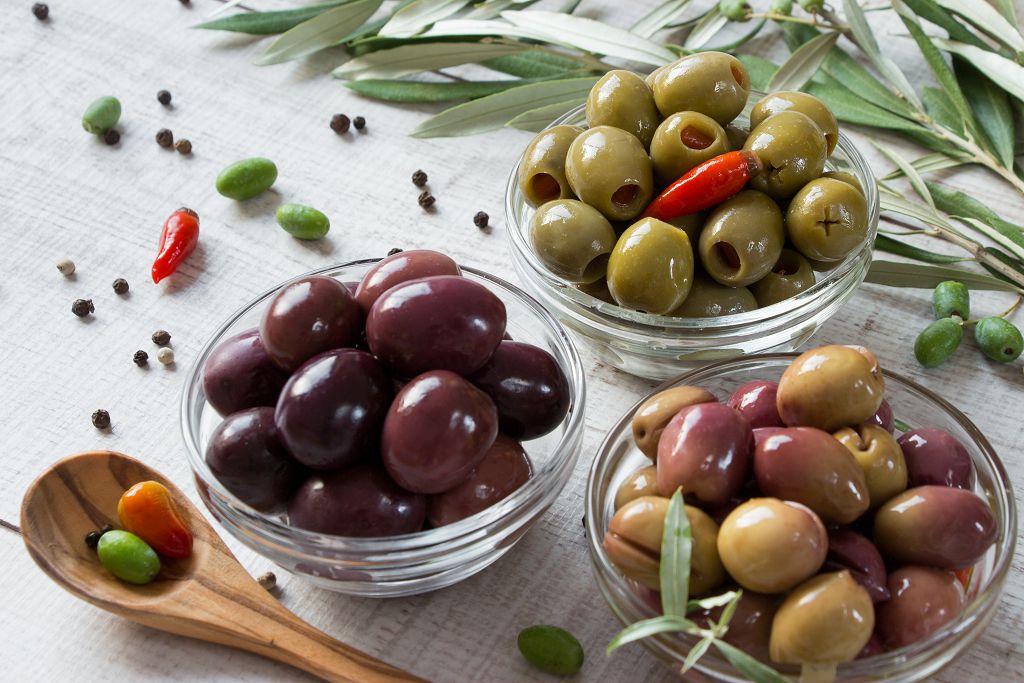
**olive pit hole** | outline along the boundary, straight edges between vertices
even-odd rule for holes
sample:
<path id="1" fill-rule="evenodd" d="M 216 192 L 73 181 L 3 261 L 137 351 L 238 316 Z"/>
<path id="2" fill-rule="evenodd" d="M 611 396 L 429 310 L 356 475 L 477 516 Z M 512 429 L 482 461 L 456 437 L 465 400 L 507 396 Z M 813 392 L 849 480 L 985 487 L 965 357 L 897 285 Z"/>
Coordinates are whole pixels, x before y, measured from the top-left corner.
<path id="1" fill-rule="evenodd" d="M 537 173 L 530 178 L 529 184 L 530 190 L 538 204 L 552 200 L 557 199 L 561 196 L 561 187 L 558 181 L 551 175 L 547 173 Z"/>
<path id="2" fill-rule="evenodd" d="M 592 282 L 597 280 L 604 276 L 607 270 L 607 265 L 609 261 L 610 254 L 600 254 L 589 262 L 584 268 L 583 273 L 583 277 L 585 281 Z"/>
<path id="3" fill-rule="evenodd" d="M 773 269 L 773 272 L 781 276 L 787 276 L 796 274 L 799 270 L 799 264 L 789 254 L 783 254 L 779 259 Z"/>
<path id="4" fill-rule="evenodd" d="M 691 149 L 698 150 L 703 150 L 709 147 L 716 140 L 713 136 L 693 125 L 688 125 L 680 130 L 680 139 L 683 145 Z"/>
<path id="5" fill-rule="evenodd" d="M 834 149 L 837 144 L 838 140 L 838 136 L 827 132 L 825 136 L 827 148 L 828 150 Z"/>
<path id="6" fill-rule="evenodd" d="M 635 184 L 626 184 L 615 190 L 611 197 L 611 202 L 615 205 L 621 207 L 628 207 L 633 204 L 639 194 L 640 190 L 639 186 Z"/>
<path id="7" fill-rule="evenodd" d="M 745 69 L 739 63 L 735 63 L 730 66 L 730 68 L 732 75 L 736 82 L 744 89 L 749 89 L 749 84 L 748 75 Z"/>
<path id="8" fill-rule="evenodd" d="M 718 242 L 714 245 L 714 249 L 719 261 L 732 270 L 739 270 L 741 263 L 739 255 L 735 248 L 729 242 Z"/>

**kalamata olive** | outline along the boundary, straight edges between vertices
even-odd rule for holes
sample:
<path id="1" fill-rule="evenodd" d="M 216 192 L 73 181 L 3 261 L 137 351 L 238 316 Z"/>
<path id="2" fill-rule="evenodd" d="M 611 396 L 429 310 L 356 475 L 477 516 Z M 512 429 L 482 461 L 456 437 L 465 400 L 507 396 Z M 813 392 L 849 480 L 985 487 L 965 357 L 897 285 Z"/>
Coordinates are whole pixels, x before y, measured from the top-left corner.
<path id="1" fill-rule="evenodd" d="M 453 488 L 428 498 L 427 519 L 432 527 L 438 527 L 453 523 L 477 513 L 502 500 L 527 482 L 532 476 L 532 465 L 526 453 L 518 442 L 500 433 L 478 465 L 472 470 L 467 478 Z"/>
<path id="2" fill-rule="evenodd" d="M 891 650 L 909 645 L 926 637 L 954 619 L 963 611 L 966 602 L 963 588 L 953 573 L 930 567 L 907 565 L 889 573 L 888 585 L 892 598 L 877 606 L 876 634 L 884 647 Z"/>
<path id="3" fill-rule="evenodd" d="M 829 547 L 823 571 L 839 571 L 845 569 L 849 571 L 854 579 L 867 591 L 873 603 L 877 603 L 889 599 L 890 595 L 887 585 L 886 569 L 883 558 L 872 542 L 864 536 L 849 529 L 836 529 L 829 532 Z"/>
<path id="4" fill-rule="evenodd" d="M 661 497 L 645 496 L 629 502 L 617 511 L 610 522 L 602 544 L 609 558 L 626 577 L 656 591 L 660 587 L 659 578 L 660 556 L 665 517 L 668 511 L 669 500 Z M 718 555 L 717 544 L 718 526 L 708 515 L 698 508 L 686 505 L 685 510 L 691 526 L 692 543 L 689 591 L 690 595 L 702 595 L 719 585 L 726 576 Z"/>
<path id="5" fill-rule="evenodd" d="M 447 275 L 458 276 L 462 273 L 455 261 L 445 254 L 430 250 L 408 250 L 393 254 L 381 260 L 367 271 L 357 288 L 355 296 L 365 314 L 368 313 L 374 302 L 387 290 L 401 283 L 430 276 Z"/>
<path id="6" fill-rule="evenodd" d="M 274 421 L 274 409 L 269 407 L 257 407 L 234 413 L 223 420 L 213 432 L 206 450 L 205 459 L 212 472 L 223 485 L 241 501 L 260 511 L 268 512 L 284 505 L 300 482 L 303 475 L 302 469 L 290 456 L 280 440 Z"/>
<path id="7" fill-rule="evenodd" d="M 746 653 L 762 661 L 769 660 L 769 643 L 773 619 L 779 603 L 779 597 L 747 591 L 743 591 L 723 640 L 741 649 Z M 693 621 L 703 627 L 709 626 L 708 620 L 720 622 L 724 607 L 711 608 L 689 615 Z"/>
<path id="8" fill-rule="evenodd" d="M 779 413 L 785 425 L 815 427 L 830 432 L 844 426 L 856 425 L 871 418 L 879 408 L 884 390 L 884 381 L 876 360 L 869 350 L 860 347 L 830 345 L 809 350 L 794 359 L 784 372 L 779 384 L 777 399 Z"/>
<path id="9" fill-rule="evenodd" d="M 666 426 L 659 442 L 657 468 L 659 492 L 664 496 L 671 496 L 680 486 L 684 494 L 691 494 L 704 503 L 722 503 L 736 495 L 743 486 L 750 468 L 750 458 L 753 436 L 747 420 L 730 406 L 715 402 L 693 405 L 682 409 Z"/>
<path id="10" fill-rule="evenodd" d="M 506 311 L 503 302 L 484 286 L 474 281 L 458 276 L 437 276 L 406 282 L 391 288 L 376 300 L 367 318 L 366 334 L 369 347 L 378 358 L 400 376 L 411 377 L 432 370 L 446 370 L 464 375 L 474 372 L 484 365 L 497 347 L 505 331 Z"/>
<path id="11" fill-rule="evenodd" d="M 884 397 L 877 411 L 870 421 L 883 427 L 891 434 L 894 432 L 895 423 L 893 409 Z"/>
<path id="12" fill-rule="evenodd" d="M 633 438 L 639 449 L 653 461 L 657 458 L 658 446 L 662 433 L 669 422 L 679 411 L 688 406 L 697 404 L 717 401 L 715 396 L 703 388 L 691 386 L 681 386 L 664 390 L 655 394 L 642 403 L 634 415 L 632 422 Z"/>
<path id="13" fill-rule="evenodd" d="M 366 455 L 376 451 L 381 427 L 392 397 L 391 382 L 378 361 L 369 353 L 353 349 L 337 349 L 312 358 L 295 371 L 283 390 L 276 409 L 276 423 L 283 442 L 296 460 L 309 467 L 320 470 L 332 469 L 349 464 Z"/>
<path id="14" fill-rule="evenodd" d="M 441 493 L 463 482 L 484 457 L 496 438 L 498 431 L 498 414 L 493 402 L 487 395 L 461 377 L 449 371 L 440 370 L 423 373 L 405 385 L 392 402 L 384 422 L 381 445 L 381 453 L 384 465 L 391 477 L 402 487 L 418 493 Z"/>
<path id="15" fill-rule="evenodd" d="M 828 523 L 846 524 L 852 522 L 868 510 L 870 499 L 863 471 L 857 461 L 847 449 L 829 434 L 813 427 L 790 427 L 786 428 L 764 428 L 755 430 L 754 471 L 757 484 L 764 494 L 806 505 Z"/>
<path id="16" fill-rule="evenodd" d="M 314 474 L 302 484 L 289 503 L 288 512 L 290 525 L 306 530 L 340 536 L 367 537 L 391 536 L 419 531 L 423 525 L 426 509 L 426 497 L 403 489 L 390 479 L 385 471 L 377 463 L 361 463 L 329 472 Z"/>
<path id="17" fill-rule="evenodd" d="M 569 408 L 569 387 L 567 378 L 554 357 L 543 349 L 523 342 L 501 341 L 490 358 L 483 367 L 468 377 L 471 382 L 490 396 L 498 409 L 500 430 L 515 439 L 524 440 L 534 439 L 553 430 L 562 422 Z"/>
<path id="18" fill-rule="evenodd" d="M 740 387 L 727 399 L 727 405 L 733 408 L 746 418 L 752 429 L 767 427 L 781 427 L 785 426 L 779 415 L 776 403 L 778 383 L 770 381 L 756 380 L 745 383 Z"/>
<path id="19" fill-rule="evenodd" d="M 634 472 L 617 488 L 614 505 L 616 511 L 632 500 L 644 496 L 658 496 L 657 481 L 657 469 L 652 465 L 638 469 Z"/>
<path id="20" fill-rule="evenodd" d="M 905 433 L 897 440 L 905 458 L 910 486 L 937 485 L 969 489 L 971 484 L 973 466 L 969 454 L 961 442 L 944 430 L 936 428 L 919 428 Z"/>
<path id="21" fill-rule="evenodd" d="M 834 433 L 833 437 L 849 450 L 864 473 L 871 506 L 875 507 L 906 489 L 908 480 L 905 459 L 897 441 L 884 427 L 867 421 L 856 428 L 850 427 L 842 428 Z"/>
<path id="22" fill-rule="evenodd" d="M 873 633 L 864 647 L 855 659 L 863 659 L 875 656 L 884 653 L 885 649 L 878 638 L 877 633 Z M 876 609 L 876 629 L 879 617 Z"/>
<path id="23" fill-rule="evenodd" d="M 363 315 L 357 302 L 343 283 L 328 276 L 310 276 L 285 285 L 270 301 L 261 319 L 259 335 L 267 354 L 282 368 L 291 371 L 313 356 L 325 351 L 345 347 L 351 347 L 358 343 L 362 329 Z"/>
<path id="24" fill-rule="evenodd" d="M 248 408 L 275 405 L 281 390 L 288 378 L 288 374 L 274 363 L 267 354 L 260 339 L 258 329 L 251 329 L 222 342 L 212 351 L 203 368 L 203 388 L 207 401 L 223 416 Z"/>
<path id="25" fill-rule="evenodd" d="M 910 564 L 919 564 L 948 569 L 962 569 L 971 566 L 982 557 L 998 536 L 997 523 L 990 507 L 982 498 L 965 489 L 929 485 L 912 488 L 884 503 L 877 511 L 874 523 L 874 540 L 879 549 L 889 561 Z"/>
<path id="26" fill-rule="evenodd" d="M 853 661 L 868 642 L 874 629 L 875 617 L 873 606 L 867 591 L 853 579 L 848 571 L 821 574 L 803 583 L 790 593 L 776 612 L 773 622 L 770 644 L 770 659 L 775 662 L 799 664 L 832 664 Z"/>
<path id="27" fill-rule="evenodd" d="M 826 558 L 828 539 L 826 529 L 816 514 L 802 504 L 771 498 L 753 498 L 735 508 L 722 523 L 718 538 L 719 557 L 731 577 L 746 589 L 769 594 L 787 591 L 816 573 Z"/>

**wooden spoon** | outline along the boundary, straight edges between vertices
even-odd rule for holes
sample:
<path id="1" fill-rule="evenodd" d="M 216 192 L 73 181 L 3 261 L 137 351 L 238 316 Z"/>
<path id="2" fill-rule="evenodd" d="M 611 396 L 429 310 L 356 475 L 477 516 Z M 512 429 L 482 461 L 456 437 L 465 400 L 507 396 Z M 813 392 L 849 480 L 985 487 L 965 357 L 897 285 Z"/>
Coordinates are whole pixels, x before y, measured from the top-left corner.
<path id="1" fill-rule="evenodd" d="M 283 607 L 244 570 L 218 535 L 177 487 L 156 471 L 126 455 L 105 451 L 93 451 L 65 458 L 44 471 L 27 490 L 21 508 L 21 532 L 30 555 L 47 574 L 67 591 L 101 608 L 153 628 L 242 649 L 291 665 L 333 682 L 384 683 L 423 681 L 338 641 L 313 628 Z M 180 560 L 164 560 L 159 576 L 149 585 L 135 586 L 118 580 L 101 566 L 96 552 L 85 545 L 84 535 L 109 523 L 117 526 L 116 510 L 120 496 L 129 486 L 144 480 L 157 480 L 169 489 L 182 516 L 194 536 L 193 556 Z"/>

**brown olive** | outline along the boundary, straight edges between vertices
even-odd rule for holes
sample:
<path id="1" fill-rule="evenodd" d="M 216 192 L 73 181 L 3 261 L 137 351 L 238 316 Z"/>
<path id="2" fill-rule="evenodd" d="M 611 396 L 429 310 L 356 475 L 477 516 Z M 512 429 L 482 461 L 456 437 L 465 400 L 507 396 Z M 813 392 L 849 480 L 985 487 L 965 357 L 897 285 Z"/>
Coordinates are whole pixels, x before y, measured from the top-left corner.
<path id="1" fill-rule="evenodd" d="M 908 472 L 909 484 L 915 486 L 933 484 L 970 489 L 973 467 L 970 455 L 962 443 L 947 431 L 936 428 L 918 428 L 902 434 L 898 441 L 905 458 Z"/>
<path id="2" fill-rule="evenodd" d="M 756 299 L 759 306 L 764 307 L 786 300 L 813 286 L 815 282 L 814 272 L 809 261 L 796 251 L 789 249 L 783 249 L 778 259 L 767 274 L 756 282 L 750 285 L 750 289 Z"/>
<path id="3" fill-rule="evenodd" d="M 833 436 L 853 454 L 864 473 L 872 507 L 876 507 L 906 489 L 908 480 L 907 469 L 902 450 L 894 437 L 880 425 L 865 423 L 856 428 L 849 427 L 838 430 Z"/>
<path id="4" fill-rule="evenodd" d="M 770 273 L 780 256 L 785 238 L 781 211 L 775 201 L 765 194 L 754 190 L 743 190 L 718 205 L 710 214 L 700 235 L 698 246 L 701 263 L 709 276 L 721 284 L 734 287 L 751 285 Z"/>
<path id="5" fill-rule="evenodd" d="M 650 201 L 653 191 L 653 171 L 645 146 L 633 135 L 615 127 L 605 125 L 588 129 L 573 140 L 568 149 L 566 160 L 566 176 L 573 191 L 579 199 L 598 210 L 609 220 L 632 220 L 640 214 Z"/>
<path id="6" fill-rule="evenodd" d="M 825 103 L 813 96 L 805 93 L 794 91 L 778 91 L 767 95 L 755 104 L 750 113 L 750 127 L 756 127 L 765 119 L 780 112 L 789 110 L 797 111 L 806 115 L 817 125 L 824 135 L 827 146 L 826 152 L 830 156 L 838 142 L 838 124 L 834 115 Z"/>
<path id="7" fill-rule="evenodd" d="M 743 591 L 731 620 L 723 640 L 739 648 L 748 654 L 762 661 L 769 660 L 769 645 L 772 622 L 780 601 L 778 597 L 749 591 Z M 689 616 L 694 622 L 705 628 L 709 626 L 709 620 L 720 622 L 724 607 L 703 610 Z"/>
<path id="8" fill-rule="evenodd" d="M 966 601 L 963 587 L 953 573 L 930 567 L 907 565 L 889 574 L 888 587 L 892 597 L 887 601 L 877 606 L 877 622 L 876 631 L 883 646 L 891 650 L 909 645 L 926 637 L 954 619 L 963 611 Z"/>
<path id="9" fill-rule="evenodd" d="M 703 274 L 696 274 L 689 292 L 683 303 L 668 315 L 691 318 L 731 315 L 754 310 L 758 308 L 755 298 L 747 287 L 731 287 L 720 284 Z"/>
<path id="10" fill-rule="evenodd" d="M 767 427 L 780 427 L 784 426 L 778 414 L 776 399 L 778 384 L 774 382 L 762 380 L 753 380 L 742 385 L 734 391 L 726 403 L 735 409 L 747 419 L 752 429 L 757 429 Z"/>
<path id="11" fill-rule="evenodd" d="M 823 571 L 839 571 L 845 569 L 851 572 L 852 577 L 867 590 L 874 604 L 890 599 L 890 592 L 887 586 L 887 577 L 885 563 L 880 553 L 874 544 L 864 536 L 848 528 L 842 528 L 829 531 L 829 548 Z"/>
<path id="12" fill-rule="evenodd" d="M 658 444 L 662 434 L 671 419 L 683 408 L 700 403 L 716 402 L 717 398 L 705 389 L 693 386 L 681 386 L 664 390 L 655 394 L 643 402 L 635 413 L 632 422 L 632 431 L 634 440 L 638 448 L 653 461 L 657 458 Z"/>
<path id="13" fill-rule="evenodd" d="M 786 199 L 796 194 L 802 187 L 822 174 L 827 156 L 825 139 L 817 125 L 807 116 L 796 111 L 783 111 L 766 119 L 753 129 L 743 148 L 756 154 L 764 166 L 763 172 L 750 180 L 750 186 L 777 199 Z"/>
<path id="14" fill-rule="evenodd" d="M 650 153 L 657 181 L 663 185 L 669 185 L 695 166 L 729 150 L 727 136 L 721 125 L 709 116 L 692 111 L 674 113 L 659 124 L 650 143 Z"/>
<path id="15" fill-rule="evenodd" d="M 815 513 L 801 504 L 772 498 L 753 498 L 735 508 L 722 523 L 718 538 L 718 552 L 725 569 L 744 588 L 761 593 L 778 593 L 787 591 L 816 573 L 826 558 L 828 539 L 824 525 Z"/>
<path id="16" fill-rule="evenodd" d="M 519 166 L 517 177 L 520 189 L 527 201 L 535 207 L 552 200 L 570 198 L 574 197 L 565 175 L 565 166 L 568 149 L 573 140 L 583 132 L 583 128 L 569 125 L 560 125 L 540 132 L 528 145 Z"/>
<path id="17" fill-rule="evenodd" d="M 627 477 L 617 490 L 614 502 L 615 511 L 622 508 L 625 504 L 637 498 L 645 496 L 658 496 L 656 473 L 656 466 L 650 465 L 637 470 Z"/>
<path id="18" fill-rule="evenodd" d="M 797 587 L 780 606 L 774 618 L 770 643 L 770 657 L 774 662 L 800 664 L 832 664 L 853 661 L 868 642 L 874 629 L 875 617 L 873 606 L 867 591 L 854 580 L 847 570 L 816 576 Z"/>
<path id="19" fill-rule="evenodd" d="M 828 345 L 809 350 L 794 359 L 784 372 L 778 389 L 777 402 L 780 415 L 787 425 L 811 426 L 830 432 L 845 426 L 857 425 L 870 419 L 879 408 L 884 390 L 884 379 L 873 354 L 862 347 Z"/>
<path id="20" fill-rule="evenodd" d="M 838 262 L 843 260 L 864 242 L 868 235 L 868 207 L 864 195 L 851 184 L 832 178 L 816 178 L 800 188 L 790 202 L 786 214 L 786 231 L 790 240 L 797 250 L 810 260 L 825 262 Z"/>
<path id="21" fill-rule="evenodd" d="M 746 68 L 736 57 L 722 52 L 707 51 L 687 55 L 669 65 L 654 78 L 652 87 L 656 103 L 662 115 L 666 117 L 681 111 L 697 111 L 710 117 L 723 125 L 733 120 L 742 110 L 748 99 L 750 80 Z"/>
<path id="22" fill-rule="evenodd" d="M 590 128 L 603 125 L 607 125 L 622 129 L 636 136 L 646 147 L 650 146 L 652 138 L 660 120 L 651 89 L 639 75 L 625 70 L 613 70 L 606 73 L 592 88 L 586 101 L 585 108 L 587 123 Z"/>

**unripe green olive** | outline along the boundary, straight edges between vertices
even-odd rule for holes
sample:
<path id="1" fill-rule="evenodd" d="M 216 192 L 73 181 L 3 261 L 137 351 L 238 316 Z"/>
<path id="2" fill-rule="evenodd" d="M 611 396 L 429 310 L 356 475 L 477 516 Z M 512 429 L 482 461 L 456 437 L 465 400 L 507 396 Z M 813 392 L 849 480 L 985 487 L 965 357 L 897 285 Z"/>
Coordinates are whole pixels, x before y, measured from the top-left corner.
<path id="1" fill-rule="evenodd" d="M 520 189 L 529 204 L 537 206 L 556 199 L 572 198 L 573 194 L 565 174 L 566 155 L 573 140 L 583 132 L 583 128 L 569 125 L 559 125 L 538 133 L 528 145 L 519 166 L 517 177 Z"/>
<path id="2" fill-rule="evenodd" d="M 696 166 L 729 150 L 728 136 L 722 126 L 713 119 L 701 113 L 692 111 L 683 111 L 671 115 L 658 125 L 650 145 L 650 152 L 657 180 L 663 185 L 668 185 Z"/>
<path id="3" fill-rule="evenodd" d="M 634 135 L 615 127 L 604 125 L 589 129 L 575 138 L 569 147 L 566 159 L 566 176 L 572 190 L 579 199 L 598 210 L 610 220 L 631 220 L 639 215 L 648 204 L 653 193 L 653 175 L 652 166 L 645 147 Z"/>
<path id="4" fill-rule="evenodd" d="M 812 95 L 797 91 L 777 91 L 767 95 L 755 104 L 750 113 L 750 124 L 752 128 L 756 127 L 763 121 L 769 117 L 783 111 L 797 111 L 806 115 L 819 127 L 826 139 L 826 154 L 830 156 L 838 142 L 838 124 L 834 115 L 825 103 Z"/>
<path id="5" fill-rule="evenodd" d="M 758 308 L 757 300 L 747 287 L 731 287 L 719 284 L 704 274 L 697 274 L 694 278 L 690 291 L 683 303 L 669 314 L 673 316 L 688 318 L 713 317 L 736 314 L 754 310 Z"/>
<path id="6" fill-rule="evenodd" d="M 711 212 L 701 233 L 698 246 L 702 265 L 709 276 L 721 284 L 733 287 L 739 287 L 751 285 L 767 275 L 779 259 L 785 238 L 782 214 L 777 204 L 767 194 L 754 190 L 744 190 L 723 202 Z"/>
<path id="7" fill-rule="evenodd" d="M 764 167 L 763 172 L 750 179 L 749 186 L 778 199 L 786 199 L 792 197 L 805 185 L 822 174 L 827 156 L 826 140 L 820 128 L 806 115 L 797 111 L 787 110 L 768 117 L 752 130 L 742 149 L 756 153 Z"/>
<path id="8" fill-rule="evenodd" d="M 616 243 L 616 234 L 612 227 L 600 212 L 578 200 L 559 199 L 548 202 L 537 209 L 530 222 L 529 238 L 535 252 L 542 262 L 555 274 L 575 283 L 588 283 L 597 281 L 605 276 L 609 256 Z"/>
<path id="9" fill-rule="evenodd" d="M 622 129 L 634 135 L 643 143 L 644 147 L 648 147 L 660 120 L 660 115 L 655 105 L 653 95 L 650 88 L 641 77 L 632 72 L 624 70 L 612 70 L 605 74 L 592 88 L 586 101 L 585 108 L 587 123 L 590 128 L 607 125 Z"/>
<path id="10" fill-rule="evenodd" d="M 689 292 L 694 272 L 693 250 L 685 232 L 660 220 L 648 218 L 636 222 L 621 235 L 608 261 L 607 274 L 608 284 L 612 295 L 621 306 L 654 314 L 667 314 L 681 304 Z"/>
<path id="11" fill-rule="evenodd" d="M 808 183 L 792 198 L 786 213 L 786 231 L 793 245 L 806 257 L 813 260 L 834 262 L 842 260 L 856 249 L 868 238 L 868 208 L 864 195 L 850 184 L 833 178 L 819 178 Z"/>
<path id="12" fill-rule="evenodd" d="M 790 298 L 811 287 L 815 284 L 814 272 L 808 260 L 792 249 L 783 249 L 778 259 L 769 273 L 759 280 L 751 285 L 750 289 L 760 307 L 768 306 Z"/>
<path id="13" fill-rule="evenodd" d="M 746 105 L 750 84 L 749 76 L 745 67 L 736 57 L 722 52 L 706 51 L 685 56 L 670 65 L 654 78 L 653 90 L 656 104 L 664 117 L 680 111 L 696 111 L 704 114 L 724 125 L 736 118 Z"/>

